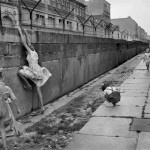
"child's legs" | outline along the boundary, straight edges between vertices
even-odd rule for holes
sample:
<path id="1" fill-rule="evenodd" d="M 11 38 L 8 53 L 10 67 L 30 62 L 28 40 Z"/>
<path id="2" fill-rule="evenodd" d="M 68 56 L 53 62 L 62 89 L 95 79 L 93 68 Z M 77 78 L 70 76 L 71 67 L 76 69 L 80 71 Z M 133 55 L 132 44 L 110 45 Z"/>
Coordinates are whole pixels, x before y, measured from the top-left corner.
<path id="1" fill-rule="evenodd" d="M 43 98 L 41 90 L 41 89 L 42 88 L 37 86 L 37 91 L 39 98 L 42 111 L 43 109 Z"/>
<path id="2" fill-rule="evenodd" d="M 4 124 L 4 119 L 0 119 L 0 129 L 2 140 L 5 150 L 7 149 L 6 144 L 6 136 Z"/>
<path id="3" fill-rule="evenodd" d="M 149 69 L 149 62 L 146 62 L 146 65 L 148 71 Z"/>
<path id="4" fill-rule="evenodd" d="M 27 88 L 32 89 L 32 87 L 24 75 L 23 76 L 22 70 L 19 70 L 18 75 L 23 82 L 24 86 L 24 88 Z"/>

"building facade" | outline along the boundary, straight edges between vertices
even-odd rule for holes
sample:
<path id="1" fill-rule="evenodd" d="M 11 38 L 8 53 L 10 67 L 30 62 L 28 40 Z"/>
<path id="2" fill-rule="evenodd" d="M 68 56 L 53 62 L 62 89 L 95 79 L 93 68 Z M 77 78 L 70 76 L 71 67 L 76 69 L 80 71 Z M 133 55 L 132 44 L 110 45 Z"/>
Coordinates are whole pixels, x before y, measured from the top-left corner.
<path id="1" fill-rule="evenodd" d="M 126 17 L 128 18 L 123 18 L 111 19 L 111 23 L 115 25 L 118 25 L 120 29 L 120 32 L 127 32 L 128 34 L 129 35 L 134 38 L 131 39 L 136 40 L 138 40 L 138 24 L 130 17 Z"/>
<path id="2" fill-rule="evenodd" d="M 18 1 L 16 0 L 1 0 L 0 10 L 1 12 L 1 22 L 3 26 L 8 27 L 15 27 L 19 24 L 19 20 L 18 5 Z"/>
<path id="3" fill-rule="evenodd" d="M 54 31 L 58 30 L 59 31 L 64 30 L 80 32 L 82 31 L 82 27 L 80 22 L 77 18 L 76 16 L 83 18 L 85 18 L 86 6 L 78 1 L 74 0 L 42 0 L 37 6 L 34 10 L 32 14 L 32 21 L 31 18 L 30 13 L 28 9 L 32 9 L 31 10 L 35 7 L 39 0 L 22 0 L 21 4 L 20 2 L 21 18 L 21 24 L 25 26 L 31 25 L 31 20 L 32 22 L 32 26 L 36 27 L 37 29 L 48 28 L 53 30 Z"/>
<path id="4" fill-rule="evenodd" d="M 110 22 L 110 7 L 111 5 L 105 0 L 88 0 L 90 1 L 85 1 L 86 6 L 87 4 L 87 9 L 88 13 L 94 16 L 101 15 L 103 16 L 104 21 L 109 22 Z"/>
<path id="5" fill-rule="evenodd" d="M 147 34 L 144 29 L 139 26 L 131 17 L 114 19 L 110 19 L 111 13 L 110 15 L 110 11 L 111 5 L 105 0 L 91 0 L 87 1 L 83 0 L 1 0 L 0 3 L 1 19 L 1 24 L 6 27 L 15 27 L 20 24 L 21 26 L 26 28 L 30 28 L 34 30 L 41 30 L 50 32 L 61 33 L 73 34 L 91 36 L 110 38 L 129 40 L 129 41 L 136 40 L 140 40 L 145 41 Z"/>
<path id="6" fill-rule="evenodd" d="M 143 28 L 139 26 L 138 27 L 138 36 L 141 41 L 145 41 L 143 40 L 147 39 L 147 34 Z"/>
<path id="7" fill-rule="evenodd" d="M 102 31 L 102 37 L 112 38 L 110 37 L 112 37 L 111 30 L 112 25 L 110 23 L 110 6 L 111 6 L 107 1 L 103 0 L 88 0 L 90 1 L 85 1 L 85 3 L 87 6 L 87 12 L 88 14 L 93 16 L 95 24 L 99 24 L 99 27 L 103 29 L 101 29 Z"/>
<path id="8" fill-rule="evenodd" d="M 121 34 L 124 32 L 127 40 L 131 41 L 133 40 L 142 41 L 146 41 L 147 39 L 147 34 L 144 29 L 137 25 L 139 24 L 135 23 L 137 22 L 135 21 L 129 16 L 130 17 L 124 18 L 111 19 L 111 22 L 114 24 L 119 26 Z M 122 36 L 121 37 L 123 40 Z"/>

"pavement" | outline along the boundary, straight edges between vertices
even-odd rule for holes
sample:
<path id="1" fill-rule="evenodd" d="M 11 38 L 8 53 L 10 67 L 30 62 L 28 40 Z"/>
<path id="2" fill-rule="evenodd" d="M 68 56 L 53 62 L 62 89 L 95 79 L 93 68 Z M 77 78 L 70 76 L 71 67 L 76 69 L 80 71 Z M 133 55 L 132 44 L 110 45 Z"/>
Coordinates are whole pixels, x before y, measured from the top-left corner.
<path id="1" fill-rule="evenodd" d="M 80 131 L 76 133 L 73 139 L 65 149 L 66 150 L 150 150 L 150 72 L 146 71 L 145 63 L 140 62 L 134 70 L 132 74 L 121 84 L 121 100 L 116 107 L 108 106 L 103 104 L 93 113 L 90 119 Z"/>

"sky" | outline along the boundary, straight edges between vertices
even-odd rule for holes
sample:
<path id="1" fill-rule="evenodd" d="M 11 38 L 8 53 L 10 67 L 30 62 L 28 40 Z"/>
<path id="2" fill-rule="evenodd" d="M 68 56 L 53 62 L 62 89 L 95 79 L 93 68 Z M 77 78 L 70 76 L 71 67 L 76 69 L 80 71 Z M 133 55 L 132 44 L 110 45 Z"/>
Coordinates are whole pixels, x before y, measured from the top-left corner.
<path id="1" fill-rule="evenodd" d="M 111 4 L 111 16 L 112 20 L 114 18 L 125 18 L 129 16 L 135 20 L 138 24 L 140 26 L 150 35 L 150 0 L 105 0 Z"/>

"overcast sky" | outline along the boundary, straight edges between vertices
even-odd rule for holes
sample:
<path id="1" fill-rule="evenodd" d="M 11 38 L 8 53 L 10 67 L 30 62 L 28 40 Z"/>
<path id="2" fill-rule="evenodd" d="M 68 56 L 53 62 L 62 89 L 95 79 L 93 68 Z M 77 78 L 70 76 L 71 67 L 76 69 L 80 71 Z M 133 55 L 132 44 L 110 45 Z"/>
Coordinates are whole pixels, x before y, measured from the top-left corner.
<path id="1" fill-rule="evenodd" d="M 111 4 L 111 18 L 125 18 L 129 16 L 135 20 L 138 24 L 140 26 L 150 35 L 150 0 L 105 0 Z"/>

